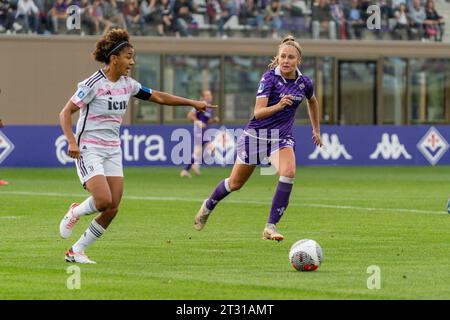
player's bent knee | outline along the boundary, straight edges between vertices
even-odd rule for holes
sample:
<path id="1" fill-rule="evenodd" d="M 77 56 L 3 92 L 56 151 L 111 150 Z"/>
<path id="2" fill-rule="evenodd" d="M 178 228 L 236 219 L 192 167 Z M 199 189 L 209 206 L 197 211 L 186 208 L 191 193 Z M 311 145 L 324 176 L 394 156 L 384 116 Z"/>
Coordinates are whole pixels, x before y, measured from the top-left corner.
<path id="1" fill-rule="evenodd" d="M 95 202 L 96 208 L 99 212 L 103 212 L 111 208 L 112 206 L 112 200 L 107 198 L 98 198 L 100 199 L 95 199 Z"/>
<path id="2" fill-rule="evenodd" d="M 112 208 L 105 210 L 102 214 L 103 218 L 108 221 L 108 224 L 115 218 L 118 213 L 118 208 Z"/>

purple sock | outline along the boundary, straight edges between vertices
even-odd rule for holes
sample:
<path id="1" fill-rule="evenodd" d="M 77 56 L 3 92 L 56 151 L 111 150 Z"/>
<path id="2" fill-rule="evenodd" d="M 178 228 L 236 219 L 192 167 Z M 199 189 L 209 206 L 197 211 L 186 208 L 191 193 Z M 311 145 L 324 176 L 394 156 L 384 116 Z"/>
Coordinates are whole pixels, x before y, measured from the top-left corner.
<path id="1" fill-rule="evenodd" d="M 212 210 L 214 209 L 218 202 L 222 200 L 224 198 L 229 194 L 232 192 L 227 190 L 229 190 L 228 181 L 228 179 L 224 179 L 218 184 L 211 195 L 207 200 L 206 205 L 207 209 Z"/>
<path id="2" fill-rule="evenodd" d="M 191 168 L 194 162 L 195 161 L 193 156 L 192 155 L 190 164 L 188 164 L 183 168 L 187 171 L 189 171 Z"/>
<path id="3" fill-rule="evenodd" d="M 274 196 L 270 213 L 268 220 L 268 223 L 277 224 L 281 218 L 284 212 L 288 206 L 289 200 L 293 185 L 293 178 L 289 178 L 281 176 L 279 180 L 277 188 Z"/>

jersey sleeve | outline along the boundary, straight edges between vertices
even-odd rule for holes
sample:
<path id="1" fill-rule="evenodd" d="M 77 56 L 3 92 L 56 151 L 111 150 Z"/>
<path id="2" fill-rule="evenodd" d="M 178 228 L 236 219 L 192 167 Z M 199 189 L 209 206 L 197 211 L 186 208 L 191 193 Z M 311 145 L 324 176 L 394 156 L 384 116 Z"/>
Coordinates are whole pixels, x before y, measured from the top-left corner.
<path id="1" fill-rule="evenodd" d="M 131 95 L 141 100 L 147 100 L 151 97 L 152 93 L 152 89 L 150 88 L 145 87 L 137 81 L 131 78 L 128 79 L 131 81 Z"/>
<path id="2" fill-rule="evenodd" d="M 309 101 L 314 95 L 314 88 L 313 83 L 311 79 L 307 77 L 305 77 L 305 96 Z"/>
<path id="3" fill-rule="evenodd" d="M 256 94 L 256 98 L 260 98 L 262 97 L 269 98 L 273 85 L 273 77 L 269 71 L 264 74 L 261 79 L 259 83 L 259 86 Z"/>
<path id="4" fill-rule="evenodd" d="M 95 96 L 95 92 L 94 86 L 90 86 L 86 85 L 85 81 L 78 83 L 78 88 L 74 95 L 71 97 L 71 101 L 80 108 L 83 108 L 93 100 Z"/>

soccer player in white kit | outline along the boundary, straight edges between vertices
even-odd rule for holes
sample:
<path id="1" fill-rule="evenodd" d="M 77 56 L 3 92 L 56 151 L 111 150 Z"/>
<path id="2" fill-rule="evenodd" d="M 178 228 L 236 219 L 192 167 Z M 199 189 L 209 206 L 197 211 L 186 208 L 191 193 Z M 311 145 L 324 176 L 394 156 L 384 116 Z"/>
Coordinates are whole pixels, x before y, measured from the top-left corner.
<path id="1" fill-rule="evenodd" d="M 214 107 L 203 101 L 197 101 L 146 88 L 129 76 L 129 72 L 134 64 L 134 48 L 129 42 L 129 36 L 126 30 L 114 29 L 104 35 L 97 43 L 93 54 L 96 61 L 104 63 L 104 67 L 96 72 L 92 76 L 78 84 L 78 90 L 69 100 L 60 113 L 60 123 L 68 142 L 68 155 L 76 160 L 77 173 L 82 184 L 92 194 L 83 203 L 72 203 L 60 224 L 60 234 L 62 238 L 68 238 L 72 233 L 73 227 L 79 220 L 81 216 L 96 213 L 100 213 L 92 222 L 76 243 L 66 253 L 65 258 L 66 262 L 87 263 L 95 263 L 85 255 L 86 248 L 100 238 L 117 214 L 123 191 L 123 180 L 122 153 L 119 132 L 122 120 L 131 96 L 144 100 L 148 100 L 162 105 L 181 106 L 190 106 L 203 113 L 208 108 Z M 75 136 L 72 131 L 71 115 L 80 110 L 80 114 Z"/>

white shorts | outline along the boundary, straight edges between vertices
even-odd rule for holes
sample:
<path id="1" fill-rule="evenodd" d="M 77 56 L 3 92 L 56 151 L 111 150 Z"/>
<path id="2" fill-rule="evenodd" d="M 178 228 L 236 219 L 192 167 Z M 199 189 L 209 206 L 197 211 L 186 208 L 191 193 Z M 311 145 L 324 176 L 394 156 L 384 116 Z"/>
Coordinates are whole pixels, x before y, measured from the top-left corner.
<path id="1" fill-rule="evenodd" d="M 80 158 L 76 162 L 77 173 L 81 182 L 84 186 L 87 181 L 94 176 L 101 175 L 108 177 L 113 176 L 123 177 L 122 154 L 121 148 L 99 148 L 88 146 L 84 146 L 80 148 Z"/>

